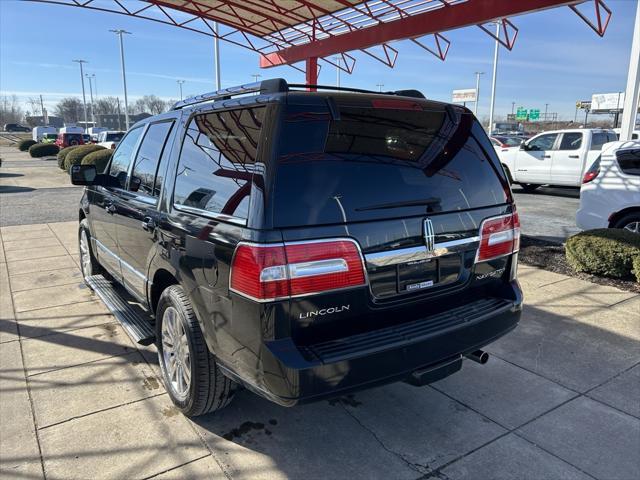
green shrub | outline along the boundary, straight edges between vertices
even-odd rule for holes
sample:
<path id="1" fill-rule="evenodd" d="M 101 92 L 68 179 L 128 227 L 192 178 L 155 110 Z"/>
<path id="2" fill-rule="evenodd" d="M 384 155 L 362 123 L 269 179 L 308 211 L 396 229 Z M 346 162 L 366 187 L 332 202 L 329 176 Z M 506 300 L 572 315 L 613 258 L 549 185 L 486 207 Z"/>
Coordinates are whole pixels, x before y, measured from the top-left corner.
<path id="1" fill-rule="evenodd" d="M 80 164 L 83 158 L 88 154 L 96 151 L 105 149 L 105 147 L 93 144 L 79 146 L 66 155 L 65 162 L 65 170 L 69 172 L 72 165 Z"/>
<path id="2" fill-rule="evenodd" d="M 633 265 L 633 273 L 635 274 L 636 280 L 639 284 L 640 282 L 640 255 L 638 255 L 634 257 L 632 265 Z"/>
<path id="3" fill-rule="evenodd" d="M 95 165 L 98 173 L 103 173 L 112 155 L 114 150 L 108 149 L 103 149 L 87 154 L 81 161 L 82 165 L 90 164 L 91 165 Z"/>
<path id="4" fill-rule="evenodd" d="M 65 168 L 65 159 L 68 153 L 79 146 L 75 145 L 71 146 L 64 148 L 58 153 L 57 158 L 57 162 L 60 169 L 64 170 Z"/>
<path id="5" fill-rule="evenodd" d="M 565 244 L 567 262 L 577 271 L 585 272 L 597 275 L 621 278 L 631 277 L 634 259 L 640 255 L 640 235 L 621 229 L 596 229 L 582 232 L 569 238 Z"/>
<path id="6" fill-rule="evenodd" d="M 56 155 L 59 151 L 59 147 L 54 144 L 46 144 L 38 143 L 31 146 L 28 151 L 31 157 L 35 158 Z"/>
<path id="7" fill-rule="evenodd" d="M 36 144 L 37 142 L 31 139 L 26 139 L 21 141 L 20 141 L 17 146 L 20 151 L 28 151 L 30 147 Z"/>

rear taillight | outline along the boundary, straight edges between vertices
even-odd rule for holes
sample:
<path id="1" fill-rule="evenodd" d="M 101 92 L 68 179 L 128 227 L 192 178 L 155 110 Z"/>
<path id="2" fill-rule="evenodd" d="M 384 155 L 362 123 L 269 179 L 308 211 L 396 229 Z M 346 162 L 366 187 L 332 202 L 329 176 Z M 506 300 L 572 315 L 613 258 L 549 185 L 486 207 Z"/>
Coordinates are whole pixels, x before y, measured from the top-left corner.
<path id="1" fill-rule="evenodd" d="M 518 252 L 520 244 L 520 225 L 518 213 L 511 214 L 490 218 L 483 221 L 480 228 L 480 246 L 476 258 L 476 262 L 481 262 Z"/>
<path id="2" fill-rule="evenodd" d="M 588 183 L 592 181 L 598 176 L 600 172 L 599 168 L 595 170 L 590 170 L 585 173 L 583 177 L 582 182 L 584 184 Z"/>
<path id="3" fill-rule="evenodd" d="M 324 241 L 298 242 L 283 244 L 254 244 L 242 243 L 237 246 L 232 263 L 230 278 L 230 290 L 258 301 L 268 301 L 331 291 L 339 289 L 362 286 L 366 284 L 366 277 L 361 253 L 356 243 L 352 240 L 339 239 Z"/>

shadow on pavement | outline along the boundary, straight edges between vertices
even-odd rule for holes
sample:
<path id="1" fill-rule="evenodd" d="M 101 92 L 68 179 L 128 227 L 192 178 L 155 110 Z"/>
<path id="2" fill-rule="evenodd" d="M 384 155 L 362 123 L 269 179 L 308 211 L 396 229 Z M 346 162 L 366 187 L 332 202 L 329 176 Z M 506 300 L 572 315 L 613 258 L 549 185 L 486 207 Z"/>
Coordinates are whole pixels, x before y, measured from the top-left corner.
<path id="1" fill-rule="evenodd" d="M 31 192 L 35 190 L 37 189 L 35 189 L 30 187 L 10 186 L 0 186 L 0 193 L 20 193 Z"/>
<path id="2" fill-rule="evenodd" d="M 24 176 L 24 174 L 18 173 L 9 173 L 1 172 L 0 170 L 0 178 L 9 178 L 20 177 Z"/>

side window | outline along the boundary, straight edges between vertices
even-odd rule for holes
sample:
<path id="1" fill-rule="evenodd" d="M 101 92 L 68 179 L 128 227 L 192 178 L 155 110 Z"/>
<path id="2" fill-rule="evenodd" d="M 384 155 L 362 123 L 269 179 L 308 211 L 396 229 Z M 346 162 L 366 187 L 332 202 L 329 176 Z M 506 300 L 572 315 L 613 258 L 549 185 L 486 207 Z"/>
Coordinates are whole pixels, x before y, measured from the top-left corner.
<path id="1" fill-rule="evenodd" d="M 571 132 L 567 133 L 564 133 L 560 144 L 559 150 L 577 150 L 581 147 L 583 134 L 579 132 Z"/>
<path id="2" fill-rule="evenodd" d="M 499 147 L 501 146 L 500 142 L 499 142 L 494 138 L 492 138 L 490 139 L 494 147 Z"/>
<path id="3" fill-rule="evenodd" d="M 125 188 L 128 169 L 133 156 L 134 149 L 142 132 L 142 127 L 137 127 L 129 132 L 123 140 L 119 144 L 111 160 L 109 171 L 109 175 L 117 178 L 121 188 Z"/>
<path id="4" fill-rule="evenodd" d="M 634 149 L 632 150 L 623 150 L 619 151 L 616 155 L 618 163 L 622 172 L 628 175 L 640 176 L 640 149 Z"/>
<path id="5" fill-rule="evenodd" d="M 559 134 L 547 134 L 541 135 L 528 143 L 528 150 L 539 151 L 547 150 L 551 150 L 553 146 L 558 135 Z"/>
<path id="6" fill-rule="evenodd" d="M 129 190 L 139 192 L 154 197 L 159 196 L 162 178 L 156 181 L 156 174 L 160 160 L 164 153 L 166 141 L 174 123 L 173 121 L 165 121 L 149 125 L 137 154 L 132 173 L 132 177 L 129 183 Z"/>
<path id="7" fill-rule="evenodd" d="M 174 194 L 174 204 L 176 204 L 247 219 L 252 176 L 254 171 L 265 108 L 259 107 L 250 109 L 215 112 L 196 116 L 191 120 L 186 133 L 177 169 Z"/>
<path id="8" fill-rule="evenodd" d="M 603 145 L 609 141 L 607 132 L 594 132 L 593 134 L 591 146 L 591 150 L 601 150 Z"/>

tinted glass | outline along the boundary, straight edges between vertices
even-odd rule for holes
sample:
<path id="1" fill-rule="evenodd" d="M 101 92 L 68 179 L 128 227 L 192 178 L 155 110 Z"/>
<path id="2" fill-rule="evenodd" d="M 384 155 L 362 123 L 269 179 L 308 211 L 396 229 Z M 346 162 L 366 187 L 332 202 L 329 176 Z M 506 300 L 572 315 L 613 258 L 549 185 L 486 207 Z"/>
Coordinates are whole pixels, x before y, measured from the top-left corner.
<path id="1" fill-rule="evenodd" d="M 423 214 L 433 212 L 462 210 L 507 202 L 506 193 L 487 154 L 471 134 L 474 119 L 471 114 L 461 114 L 456 125 L 444 111 L 422 111 L 349 107 L 340 107 L 340 120 L 332 120 L 328 113 L 302 106 L 289 106 L 282 121 L 277 172 L 275 177 L 273 215 L 277 227 L 339 223 Z"/>
<path id="2" fill-rule="evenodd" d="M 173 121 L 157 123 L 150 125 L 143 139 L 137 154 L 132 175 L 132 179 L 129 183 L 129 189 L 155 197 L 159 196 L 161 185 L 161 181 L 154 187 L 155 179 L 158 165 L 162 156 L 167 138 L 173 126 Z"/>
<path id="3" fill-rule="evenodd" d="M 121 140 L 124 135 L 124 133 L 107 133 L 104 141 L 118 142 Z"/>
<path id="4" fill-rule="evenodd" d="M 181 152 L 176 177 L 174 196 L 174 203 L 181 205 L 243 218 L 247 218 L 252 175 L 254 171 L 265 108 L 257 108 L 210 113 L 196 116 L 189 124 Z"/>
<path id="5" fill-rule="evenodd" d="M 577 150 L 581 147 L 582 143 L 582 139 L 583 135 L 579 132 L 571 132 L 567 133 L 564 133 L 560 144 L 559 150 Z"/>
<path id="6" fill-rule="evenodd" d="M 640 149 L 635 149 L 631 150 L 626 150 L 618 151 L 616 155 L 617 156 L 617 160 L 621 170 L 628 175 L 640 176 Z"/>
<path id="7" fill-rule="evenodd" d="M 134 149 L 142 132 L 142 127 L 137 127 L 129 132 L 123 140 L 119 144 L 111 160 L 109 171 L 109 175 L 118 179 L 121 189 L 125 187 L 128 169 L 132 158 Z"/>
<path id="8" fill-rule="evenodd" d="M 607 132 L 594 132 L 593 135 L 592 139 L 591 150 L 601 150 L 603 145 L 608 142 L 610 141 Z"/>
<path id="9" fill-rule="evenodd" d="M 546 134 L 535 138 L 528 143 L 528 149 L 533 151 L 537 151 L 550 150 L 552 149 L 558 134 Z"/>

